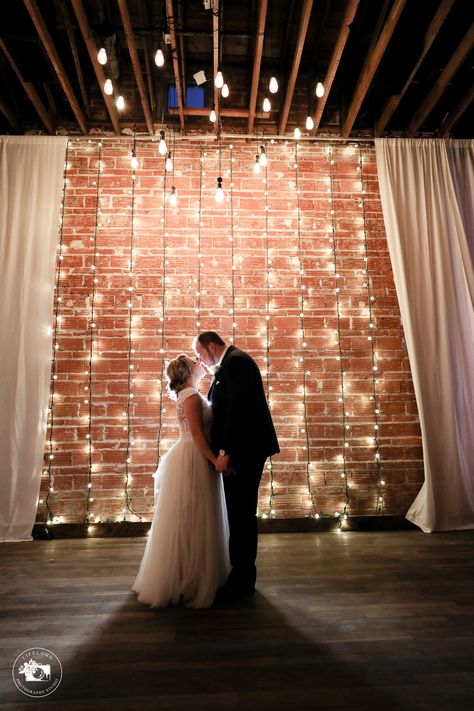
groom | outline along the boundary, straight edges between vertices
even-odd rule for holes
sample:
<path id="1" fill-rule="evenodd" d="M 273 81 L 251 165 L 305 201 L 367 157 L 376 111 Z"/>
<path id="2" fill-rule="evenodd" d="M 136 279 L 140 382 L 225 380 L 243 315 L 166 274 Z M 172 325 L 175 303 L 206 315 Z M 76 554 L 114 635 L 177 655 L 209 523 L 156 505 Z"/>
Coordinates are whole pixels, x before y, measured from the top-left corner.
<path id="1" fill-rule="evenodd" d="M 266 399 L 259 367 L 249 355 L 233 346 L 228 346 L 216 332 L 208 331 L 200 334 L 196 339 L 194 345 L 196 355 L 202 364 L 215 375 L 208 396 L 213 412 L 213 423 L 211 433 L 211 447 L 218 456 L 215 470 L 230 474 L 224 477 L 224 484 L 230 531 L 229 547 L 232 570 L 226 584 L 218 592 L 216 600 L 228 600 L 249 595 L 255 592 L 257 543 L 258 532 L 256 516 L 258 489 L 266 458 L 279 452 L 278 442 Z"/>

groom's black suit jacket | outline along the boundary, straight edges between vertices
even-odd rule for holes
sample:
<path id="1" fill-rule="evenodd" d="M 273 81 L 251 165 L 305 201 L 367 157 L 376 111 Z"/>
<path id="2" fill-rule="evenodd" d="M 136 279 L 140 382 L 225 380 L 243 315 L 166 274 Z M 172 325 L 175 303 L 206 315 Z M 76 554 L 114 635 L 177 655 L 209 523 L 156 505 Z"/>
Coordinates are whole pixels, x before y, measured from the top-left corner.
<path id="1" fill-rule="evenodd" d="M 231 345 L 225 354 L 208 394 L 213 410 L 213 423 L 211 433 L 211 446 L 216 455 L 221 448 L 230 456 L 230 464 L 256 458 L 263 459 L 280 451 L 276 434 L 265 395 L 261 374 L 255 361 L 246 353 Z"/>

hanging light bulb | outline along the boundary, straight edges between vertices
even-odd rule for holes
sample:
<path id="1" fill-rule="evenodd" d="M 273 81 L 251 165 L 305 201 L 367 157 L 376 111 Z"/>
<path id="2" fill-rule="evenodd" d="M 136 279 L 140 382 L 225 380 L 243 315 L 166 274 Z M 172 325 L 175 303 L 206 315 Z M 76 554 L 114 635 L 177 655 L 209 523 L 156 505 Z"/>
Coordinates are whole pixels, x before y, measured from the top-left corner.
<path id="1" fill-rule="evenodd" d="M 270 80 L 269 87 L 269 89 L 272 94 L 277 93 L 279 87 L 278 86 L 278 82 L 275 76 L 272 76 Z"/>
<path id="2" fill-rule="evenodd" d="M 103 46 L 99 51 L 97 57 L 98 62 L 102 65 L 106 64 L 108 59 L 106 50 Z"/>
<path id="3" fill-rule="evenodd" d="M 310 131 L 311 130 L 314 128 L 314 122 L 311 116 L 309 114 L 306 119 L 306 129 Z"/>
<path id="4" fill-rule="evenodd" d="M 166 142 L 165 137 L 165 131 L 161 129 L 160 134 L 160 139 L 158 148 L 160 155 L 166 155 L 168 151 Z"/>
<path id="5" fill-rule="evenodd" d="M 301 138 L 301 132 L 298 126 L 294 130 L 294 138 L 298 140 L 299 139 Z"/>
<path id="6" fill-rule="evenodd" d="M 173 163 L 171 155 L 171 150 L 168 154 L 165 165 L 165 169 L 167 172 L 171 172 L 173 169 Z"/>
<path id="7" fill-rule="evenodd" d="M 319 99 L 320 98 L 324 95 L 325 90 L 323 85 L 321 82 L 317 82 L 316 89 L 316 95 Z"/>
<path id="8" fill-rule="evenodd" d="M 104 85 L 104 90 L 105 94 L 110 95 L 114 94 L 113 93 L 113 87 L 111 79 L 107 79 Z"/>
<path id="9" fill-rule="evenodd" d="M 121 111 L 125 108 L 125 104 L 124 99 L 122 95 L 121 95 L 117 97 L 116 104 L 117 109 Z"/>
<path id="10" fill-rule="evenodd" d="M 216 88 L 220 89 L 222 88 L 224 84 L 224 80 L 223 75 L 221 70 L 218 70 L 217 74 L 216 74 L 214 83 Z"/>
<path id="11" fill-rule="evenodd" d="M 134 170 L 136 170 L 139 166 L 138 160 L 136 156 L 135 150 L 132 150 L 131 164 L 131 168 Z"/>
<path id="12" fill-rule="evenodd" d="M 212 123 L 215 123 L 216 119 L 216 113 L 214 108 L 213 108 L 210 113 L 209 118 Z"/>
<path id="13" fill-rule="evenodd" d="M 255 157 L 255 162 L 253 167 L 253 171 L 255 174 L 259 174 L 261 169 L 260 162 L 260 158 L 259 154 L 256 154 Z"/>
<path id="14" fill-rule="evenodd" d="M 155 55 L 155 62 L 156 66 L 161 67 L 163 67 L 165 62 L 164 55 L 161 49 L 162 48 L 158 49 Z"/>
<path id="15" fill-rule="evenodd" d="M 222 88 L 221 93 L 221 94 L 223 98 L 227 98 L 229 95 L 229 88 L 227 84 L 225 83 Z"/>
<path id="16" fill-rule="evenodd" d="M 259 162 L 262 167 L 266 167 L 268 163 L 268 162 L 264 145 L 261 145 L 260 149 L 261 151 L 260 158 Z"/>
<path id="17" fill-rule="evenodd" d="M 175 186 L 172 186 L 171 190 L 170 201 L 171 206 L 174 207 L 177 205 L 177 195 Z"/>
<path id="18" fill-rule="evenodd" d="M 215 201 L 218 203 L 222 203 L 224 199 L 224 193 L 222 187 L 222 177 L 218 177 L 217 180 L 217 188 L 215 192 Z"/>
<path id="19" fill-rule="evenodd" d="M 265 96 L 263 103 L 263 111 L 267 113 L 271 110 L 271 104 L 268 98 L 266 97 Z"/>

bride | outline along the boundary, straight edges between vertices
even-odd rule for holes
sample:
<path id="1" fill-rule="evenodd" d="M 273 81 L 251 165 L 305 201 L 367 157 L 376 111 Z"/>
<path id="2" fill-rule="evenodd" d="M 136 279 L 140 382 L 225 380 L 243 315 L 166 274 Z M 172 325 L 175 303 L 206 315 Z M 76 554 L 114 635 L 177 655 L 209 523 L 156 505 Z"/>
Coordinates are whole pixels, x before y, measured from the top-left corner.
<path id="1" fill-rule="evenodd" d="M 183 601 L 187 607 L 203 608 L 212 606 L 217 589 L 225 582 L 230 570 L 228 547 L 228 523 L 221 474 L 214 470 L 216 458 L 209 445 L 210 428 L 212 423 L 212 410 L 210 404 L 198 391 L 199 383 L 205 373 L 202 365 L 183 354 L 170 362 L 166 370 L 169 394 L 176 402 L 180 437 L 161 461 L 155 475 L 155 509 L 151 528 L 138 574 L 132 589 L 138 593 L 138 600 L 154 607 L 176 605 Z"/>

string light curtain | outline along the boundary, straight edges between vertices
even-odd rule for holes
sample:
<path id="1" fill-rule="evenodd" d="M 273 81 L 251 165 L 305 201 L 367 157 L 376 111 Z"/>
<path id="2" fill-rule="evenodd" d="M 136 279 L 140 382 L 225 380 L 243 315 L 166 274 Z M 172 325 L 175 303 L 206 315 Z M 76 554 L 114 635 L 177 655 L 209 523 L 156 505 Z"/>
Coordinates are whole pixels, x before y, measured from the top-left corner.
<path id="1" fill-rule="evenodd" d="M 0 140 L 0 259 L 1 268 L 0 289 L 0 391 L 3 395 L 0 417 L 0 541 L 30 540 L 36 514 L 41 479 L 44 443 L 47 436 L 47 418 L 52 358 L 52 323 L 56 252 L 59 240 L 61 194 L 64 189 L 64 168 L 67 137 L 26 137 L 2 136 Z"/>

